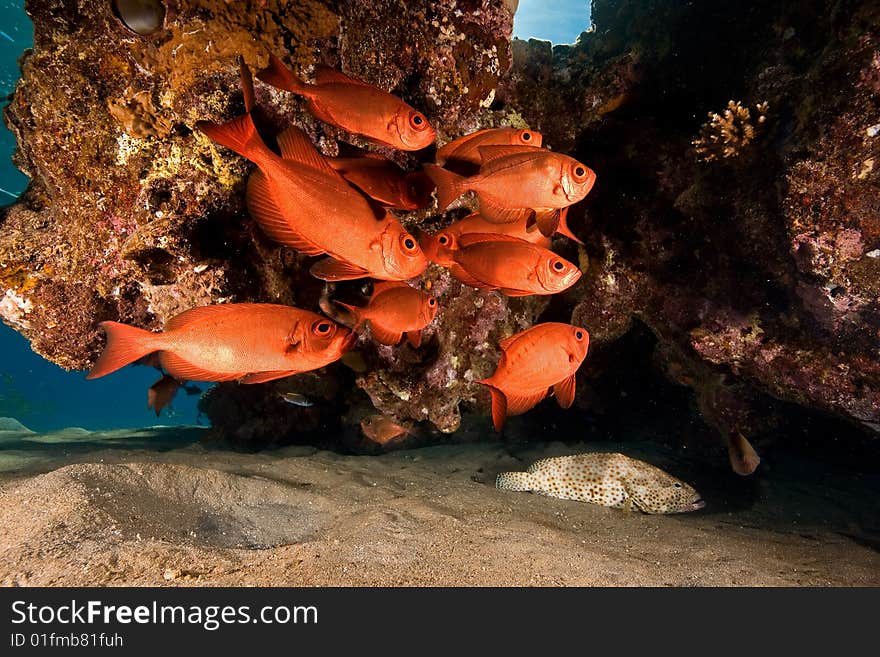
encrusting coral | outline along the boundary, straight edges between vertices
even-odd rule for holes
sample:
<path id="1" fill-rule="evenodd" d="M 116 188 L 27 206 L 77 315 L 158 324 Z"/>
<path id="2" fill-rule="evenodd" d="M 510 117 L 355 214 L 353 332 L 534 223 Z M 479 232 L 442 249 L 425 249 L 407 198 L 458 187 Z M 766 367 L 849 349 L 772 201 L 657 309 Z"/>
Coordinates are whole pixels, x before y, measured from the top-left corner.
<path id="1" fill-rule="evenodd" d="M 754 138 L 756 133 L 756 128 L 752 123 L 751 111 L 738 101 L 729 100 L 727 107 L 722 114 L 712 112 L 708 114 L 710 120 L 701 127 L 700 136 L 696 139 L 692 143 L 701 160 L 708 162 L 720 158 L 728 158 L 737 156 Z M 770 105 L 766 101 L 755 105 L 756 118 L 754 122 L 758 125 L 764 123 Z"/>

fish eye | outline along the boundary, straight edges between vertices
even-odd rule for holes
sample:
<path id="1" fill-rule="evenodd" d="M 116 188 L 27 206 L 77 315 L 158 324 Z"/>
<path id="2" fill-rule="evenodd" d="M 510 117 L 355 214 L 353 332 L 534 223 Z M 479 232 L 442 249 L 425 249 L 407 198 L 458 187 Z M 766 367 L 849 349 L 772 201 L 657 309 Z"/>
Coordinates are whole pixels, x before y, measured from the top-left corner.
<path id="1" fill-rule="evenodd" d="M 404 250 L 408 252 L 415 252 L 418 248 L 417 244 L 413 237 L 405 233 L 401 239 Z"/>
<path id="2" fill-rule="evenodd" d="M 425 118 L 419 113 L 414 113 L 410 115 L 410 123 L 413 128 L 417 130 L 423 130 L 427 126 L 427 122 Z"/>
<path id="3" fill-rule="evenodd" d="M 331 323 L 327 321 L 322 320 L 318 320 L 313 324 L 312 331 L 317 335 L 322 336 L 326 336 L 330 334 L 332 327 Z"/>
<path id="4" fill-rule="evenodd" d="M 679 488 L 679 490 L 682 486 L 681 483 L 677 482 L 676 481 L 673 485 L 674 488 Z"/>
<path id="5" fill-rule="evenodd" d="M 581 166 L 577 166 L 574 171 L 574 173 L 577 178 L 581 178 L 585 176 L 586 174 L 586 170 Z"/>
<path id="6" fill-rule="evenodd" d="M 583 332 L 579 330 L 575 332 L 575 335 L 577 340 L 582 340 L 584 336 Z"/>
<path id="7" fill-rule="evenodd" d="M 525 141 L 530 141 L 531 139 L 531 134 L 528 132 L 523 132 L 521 136 L 522 140 Z"/>
<path id="8" fill-rule="evenodd" d="M 447 236 L 443 235 L 442 235 L 438 238 L 438 242 L 442 245 L 444 245 L 448 244 L 449 240 Z"/>
<path id="9" fill-rule="evenodd" d="M 436 299 L 432 297 L 433 298 L 430 298 L 428 302 L 429 306 L 433 306 L 432 307 L 436 305 Z"/>
<path id="10" fill-rule="evenodd" d="M 561 271 L 565 268 L 563 262 L 557 260 L 557 261 L 554 262 L 553 266 L 556 271 Z"/>

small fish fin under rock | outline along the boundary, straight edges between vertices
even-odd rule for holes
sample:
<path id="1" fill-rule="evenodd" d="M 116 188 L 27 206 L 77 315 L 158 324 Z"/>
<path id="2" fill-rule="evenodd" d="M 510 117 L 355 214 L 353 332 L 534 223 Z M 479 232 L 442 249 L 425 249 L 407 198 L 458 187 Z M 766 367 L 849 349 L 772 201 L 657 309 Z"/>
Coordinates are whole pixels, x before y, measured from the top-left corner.
<path id="1" fill-rule="evenodd" d="M 453 263 L 449 266 L 449 270 L 452 275 L 463 284 L 480 289 L 493 290 L 497 289 L 497 287 L 486 283 L 474 277 L 469 273 L 460 265 L 457 263 Z"/>
<path id="2" fill-rule="evenodd" d="M 464 177 L 435 165 L 428 163 L 424 165 L 424 170 L 427 175 L 436 186 L 437 190 L 439 209 L 442 211 L 447 207 L 467 190 L 467 179 Z"/>
<path id="3" fill-rule="evenodd" d="M 567 223 L 567 218 L 569 207 L 565 207 L 560 211 L 556 233 L 565 236 L 579 244 L 584 246 L 584 242 L 577 237 L 571 230 Z"/>
<path id="4" fill-rule="evenodd" d="M 338 260 L 331 257 L 327 257 L 313 264 L 309 272 L 315 277 L 319 279 L 331 282 L 345 280 L 352 280 L 367 277 L 370 273 L 361 267 Z"/>
<path id="5" fill-rule="evenodd" d="M 370 84 L 352 77 L 336 69 L 325 65 L 315 64 L 315 78 L 316 84 L 320 85 L 336 83 L 340 83 L 353 84 L 366 87 L 374 87 Z"/>
<path id="6" fill-rule="evenodd" d="M 268 66 L 257 73 L 256 78 L 277 88 L 299 94 L 308 97 L 312 97 L 315 93 L 314 86 L 306 83 L 291 72 L 283 63 L 279 58 L 270 53 L 270 62 Z"/>
<path id="7" fill-rule="evenodd" d="M 290 376 L 300 373 L 300 370 L 281 370 L 277 371 L 268 371 L 255 373 L 251 373 L 239 378 L 239 383 L 244 384 L 254 384 L 263 383 Z"/>
<path id="8" fill-rule="evenodd" d="M 94 379 L 104 376 L 140 359 L 157 350 L 157 335 L 144 329 L 113 321 L 105 321 L 100 323 L 107 337 L 107 341 L 104 350 L 87 375 L 85 379 Z"/>
<path id="9" fill-rule="evenodd" d="M 505 472 L 497 474 L 496 483 L 496 488 L 501 490 L 518 491 L 522 492 L 535 490 L 538 486 L 532 474 L 528 472 Z"/>
<path id="10" fill-rule="evenodd" d="M 562 381 L 554 385 L 553 389 L 558 403 L 561 408 L 566 409 L 570 408 L 574 401 L 576 384 L 576 376 L 573 374 Z"/>
<path id="11" fill-rule="evenodd" d="M 168 374 L 164 375 L 148 389 L 148 409 L 154 410 L 157 417 L 159 417 L 163 409 L 170 405 L 176 394 L 184 382 L 178 380 Z"/>
<path id="12" fill-rule="evenodd" d="M 487 145 L 477 147 L 482 163 L 484 164 L 503 157 L 521 154 L 525 152 L 534 152 L 536 155 L 540 153 L 547 153 L 548 151 L 540 147 L 517 145 Z"/>
<path id="13" fill-rule="evenodd" d="M 509 415 L 518 415 L 526 412 L 531 409 L 543 400 L 548 395 L 548 390 L 544 390 L 540 392 L 530 395 L 521 395 L 507 394 L 507 411 Z"/>
<path id="14" fill-rule="evenodd" d="M 291 229 L 289 224 L 285 219 L 274 201 L 265 175 L 260 171 L 255 171 L 250 177 L 247 184 L 246 203 L 249 211 L 265 233 L 274 241 L 288 246 L 306 255 L 315 256 L 325 253 L 324 249 L 305 239 Z"/>
<path id="15" fill-rule="evenodd" d="M 557 232 L 560 224 L 560 217 L 561 213 L 560 209 L 548 209 L 534 210 L 534 222 L 544 237 L 550 237 Z M 575 236 L 575 240 L 579 241 Z"/>
<path id="16" fill-rule="evenodd" d="M 459 248 L 464 248 L 478 243 L 489 242 L 496 242 L 529 243 L 525 240 L 510 235 L 495 233 L 464 233 L 458 237 L 458 244 Z"/>
<path id="17" fill-rule="evenodd" d="M 535 211 L 530 208 L 506 208 L 501 206 L 493 199 L 484 194 L 478 194 L 480 206 L 480 214 L 487 222 L 499 224 L 505 224 L 519 222 L 528 222 L 533 220 Z"/>
<path id="18" fill-rule="evenodd" d="M 371 321 L 370 324 L 373 337 L 380 343 L 384 345 L 391 345 L 391 346 L 399 344 L 403 337 L 403 333 L 389 330 L 377 325 L 375 322 Z"/>
<path id="19" fill-rule="evenodd" d="M 488 387 L 491 394 L 491 403 L 493 424 L 496 431 L 501 432 L 508 414 L 508 403 L 506 394 L 502 390 L 487 382 L 491 379 L 485 379 L 478 382 Z"/>
<path id="20" fill-rule="evenodd" d="M 217 382 L 234 380 L 240 377 L 241 373 L 220 373 L 204 369 L 192 364 L 173 353 L 164 350 L 160 355 L 160 359 L 163 367 L 170 375 L 179 380 Z"/>
<path id="21" fill-rule="evenodd" d="M 379 294 L 389 290 L 404 287 L 410 287 L 407 283 L 400 281 L 376 281 L 373 285 L 373 289 L 370 301 L 374 300 Z"/>
<path id="22" fill-rule="evenodd" d="M 761 461 L 760 457 L 746 438 L 740 432 L 733 432 L 733 434 L 727 437 L 729 460 L 732 468 L 736 474 L 743 476 L 751 475 L 757 468 Z"/>
<path id="23" fill-rule="evenodd" d="M 344 179 L 317 150 L 303 131 L 298 126 L 290 126 L 278 135 L 276 139 L 280 149 L 282 157 L 286 160 L 294 161 L 326 174 L 336 180 L 343 181 Z"/>
<path id="24" fill-rule="evenodd" d="M 416 331 L 410 331 L 406 332 L 406 336 L 407 340 L 411 346 L 415 348 L 419 348 L 421 344 L 422 340 L 422 334 L 420 330 Z"/>

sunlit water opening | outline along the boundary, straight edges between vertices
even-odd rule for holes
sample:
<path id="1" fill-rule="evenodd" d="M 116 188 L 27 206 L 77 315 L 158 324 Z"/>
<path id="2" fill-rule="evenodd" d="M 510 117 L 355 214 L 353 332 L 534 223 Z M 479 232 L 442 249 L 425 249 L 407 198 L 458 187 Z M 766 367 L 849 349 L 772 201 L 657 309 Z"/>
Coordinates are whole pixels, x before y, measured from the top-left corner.
<path id="1" fill-rule="evenodd" d="M 575 43 L 579 35 L 591 26 L 590 0 L 520 0 L 515 15 L 513 33 L 515 37 L 526 40 L 532 38 L 549 41 L 555 44 L 568 44 Z"/>

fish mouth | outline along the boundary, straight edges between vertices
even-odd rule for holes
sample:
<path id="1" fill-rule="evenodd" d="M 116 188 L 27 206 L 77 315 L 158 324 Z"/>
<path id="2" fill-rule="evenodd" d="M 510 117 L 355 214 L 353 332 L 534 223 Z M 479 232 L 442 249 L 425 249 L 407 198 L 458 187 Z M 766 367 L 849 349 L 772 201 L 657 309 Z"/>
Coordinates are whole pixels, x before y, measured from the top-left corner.
<path id="1" fill-rule="evenodd" d="M 702 509 L 706 506 L 706 502 L 701 498 L 684 508 L 685 511 L 694 511 Z"/>

